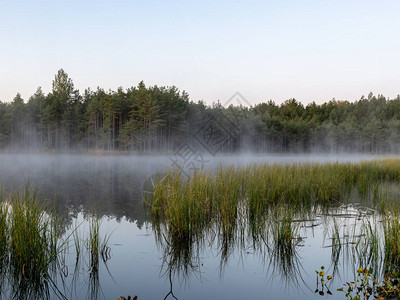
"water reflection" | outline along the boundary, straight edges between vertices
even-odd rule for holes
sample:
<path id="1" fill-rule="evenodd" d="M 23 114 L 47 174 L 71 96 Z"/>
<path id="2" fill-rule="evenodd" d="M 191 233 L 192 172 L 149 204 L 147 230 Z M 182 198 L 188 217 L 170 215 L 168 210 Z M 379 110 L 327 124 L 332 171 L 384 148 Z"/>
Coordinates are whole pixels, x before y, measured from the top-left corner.
<path id="1" fill-rule="evenodd" d="M 272 209 L 265 217 L 263 226 L 255 228 L 255 223 L 249 224 L 238 222 L 234 230 L 227 231 L 216 225 L 201 234 L 185 235 L 177 235 L 175 230 L 165 224 L 155 221 L 153 225 L 157 243 L 164 253 L 162 267 L 165 276 L 172 276 L 181 282 L 188 281 L 193 277 L 201 278 L 202 255 L 207 248 L 216 249 L 220 263 L 219 271 L 222 276 L 230 260 L 231 255 L 238 253 L 242 256 L 251 254 L 258 257 L 265 267 L 265 272 L 271 277 L 278 277 L 291 286 L 309 288 L 303 278 L 304 272 L 298 251 L 306 237 L 301 237 L 299 231 L 304 224 L 302 215 L 288 208 L 283 211 L 279 207 L 279 211 Z"/>
<path id="2" fill-rule="evenodd" d="M 164 253 L 162 266 L 163 276 L 168 277 L 171 284 L 171 295 L 174 295 L 172 291 L 172 280 L 178 283 L 189 282 L 192 277 L 201 280 L 202 274 L 203 256 L 207 248 L 216 249 L 220 263 L 220 277 L 224 274 L 232 255 L 237 254 L 241 257 L 248 255 L 257 256 L 264 267 L 266 276 L 270 278 L 276 278 L 288 288 L 302 290 L 306 295 L 314 291 L 309 284 L 310 282 L 300 252 L 309 237 L 313 236 L 315 228 L 320 228 L 324 230 L 322 247 L 331 251 L 331 261 L 324 261 L 328 266 L 326 270 L 330 275 L 326 282 L 327 275 L 322 279 L 317 275 L 316 292 L 320 295 L 332 295 L 332 284 L 340 284 L 357 275 L 356 270 L 361 266 L 373 269 L 375 278 L 382 278 L 387 271 L 389 265 L 393 265 L 393 261 L 385 259 L 383 234 L 382 220 L 386 217 L 381 213 L 360 205 L 347 204 L 327 211 L 326 208 L 316 208 L 312 216 L 308 210 L 306 214 L 285 207 L 284 212 L 271 209 L 262 223 L 248 223 L 236 226 L 234 232 L 225 232 L 217 225 L 206 230 L 202 235 L 196 234 L 192 236 L 177 236 L 175 231 L 166 224 L 162 224 L 159 220 L 153 223 L 157 243 Z M 239 259 L 234 257 L 234 262 Z M 315 265 L 315 269 L 320 267 Z"/>
<path id="3" fill-rule="evenodd" d="M 2 252 L 0 259 L 0 299 L 71 299 L 71 295 L 82 294 L 75 289 L 82 283 L 81 274 L 87 288 L 86 299 L 106 298 L 100 286 L 100 267 L 105 267 L 111 279 L 113 278 L 106 264 L 111 257 L 111 249 L 108 245 L 109 236 L 100 233 L 100 221 L 96 216 L 92 216 L 84 222 L 90 224 L 86 234 L 81 237 L 75 236 L 72 244 L 71 238 L 78 228 L 63 228 L 61 235 L 59 228 L 60 223 L 55 215 L 48 213 L 42 208 L 38 207 L 37 201 L 27 189 L 20 197 L 10 194 L 6 201 L 0 203 L 1 210 L 0 217 L 4 222 L 0 226 L 8 229 L 7 235 L 2 235 L 3 240 L 1 244 Z M 81 254 L 76 243 L 84 245 L 85 253 Z M 75 247 L 75 251 L 71 251 L 71 245 Z M 71 275 L 69 269 L 74 270 Z"/>
<path id="4" fill-rule="evenodd" d="M 22 161 L 15 169 L 6 161 L 0 180 L 5 187 L 23 185 L 27 180 L 38 189 L 38 194 L 47 199 L 57 198 L 58 214 L 65 217 L 62 223 L 64 237 L 71 236 L 70 241 L 65 251 L 58 254 L 57 261 L 50 268 L 42 281 L 25 282 L 23 275 L 9 273 L 7 256 L 1 255 L 0 266 L 0 297 L 17 299 L 36 298 L 113 299 L 124 293 L 137 293 L 140 299 L 178 298 L 183 299 L 201 299 L 201 293 L 194 295 L 182 288 L 190 285 L 191 289 L 209 290 L 209 298 L 217 298 L 221 288 L 230 297 L 247 286 L 252 286 L 255 291 L 246 291 L 248 298 L 256 298 L 264 292 L 271 293 L 271 297 L 279 297 L 286 291 L 289 299 L 303 291 L 305 299 L 314 293 L 315 275 L 314 270 L 319 268 L 321 263 L 327 266 L 326 271 L 335 277 L 329 284 L 341 287 L 344 281 L 351 279 L 359 266 L 371 267 L 381 275 L 385 273 L 385 265 L 390 259 L 389 254 L 385 255 L 382 222 L 386 217 L 366 207 L 377 207 L 380 190 L 376 188 L 366 200 L 354 191 L 349 197 L 347 205 L 332 207 L 307 207 L 303 209 L 291 209 L 290 205 L 261 209 L 255 213 L 239 205 L 234 212 L 234 222 L 212 217 L 204 227 L 183 233 L 174 230 L 173 225 L 161 219 L 150 219 L 143 209 L 142 190 L 144 179 L 163 165 L 156 159 L 149 168 L 149 162 L 131 161 L 131 157 L 111 158 L 75 157 L 66 156 Z M 72 232 L 80 232 L 80 238 L 89 231 L 89 222 L 87 218 L 94 211 L 106 226 L 113 223 L 116 237 L 106 251 L 92 261 L 85 242 L 79 245 L 81 255 L 77 255 L 74 238 Z M 256 280 L 250 275 L 234 286 L 229 280 L 218 282 L 218 276 L 245 278 L 239 273 L 251 269 L 261 270 Z M 210 262 L 214 262 L 217 256 L 217 273 L 203 266 Z M 398 199 L 398 187 L 390 186 L 384 191 L 392 191 L 394 201 Z M 320 251 L 329 254 L 317 260 Z M 317 289 L 326 294 L 326 289 L 320 285 Z M 241 265 L 242 269 L 238 271 L 232 266 Z M 154 242 L 160 251 L 153 250 Z M 275 285 L 268 289 L 268 284 Z M 361 201 L 363 205 L 355 206 Z"/>
<path id="5" fill-rule="evenodd" d="M 57 210 L 60 215 L 67 216 L 65 220 L 66 226 L 71 224 L 73 219 L 81 212 L 91 213 L 95 211 L 99 217 L 106 216 L 112 217 L 118 220 L 125 218 L 142 226 L 145 220 L 142 202 L 142 190 L 144 178 L 167 165 L 168 159 L 163 157 L 129 156 L 54 155 L 39 154 L 23 155 L 0 154 L 0 184 L 6 195 L 12 190 L 24 187 L 28 184 L 32 187 L 37 189 L 39 199 L 50 201 Z"/>
<path id="6" fill-rule="evenodd" d="M 1 275 L 0 294 L 0 299 L 51 299 L 55 297 L 58 299 L 67 299 L 59 287 L 58 281 L 59 277 L 59 268 L 56 262 L 53 262 L 49 267 L 48 271 L 41 274 L 42 275 L 29 278 L 25 277 L 24 273 L 8 269 L 2 269 Z"/>
<path id="7" fill-rule="evenodd" d="M 280 283 L 280 289 L 286 285 L 288 289 L 301 290 L 306 296 L 314 292 L 315 277 L 304 266 L 302 251 L 307 241 L 318 228 L 323 229 L 326 241 L 321 245 L 331 251 L 331 262 L 325 261 L 327 265 L 326 272 L 333 275 L 337 285 L 341 285 L 348 277 L 346 274 L 349 270 L 354 273 L 359 266 L 371 266 L 382 273 L 382 240 L 373 243 L 372 236 L 380 236 L 379 214 L 352 206 L 344 206 L 330 211 L 330 214 L 322 214 L 323 209 L 315 209 L 315 216 L 287 209 L 283 211 L 271 210 L 263 222 L 257 222 L 257 230 L 248 224 L 238 226 L 225 238 L 226 232 L 221 229 L 219 225 L 215 225 L 201 235 L 180 236 L 164 224 L 154 222 L 152 226 L 156 243 L 162 254 L 159 264 L 161 275 L 168 283 L 161 298 L 181 298 L 182 284 L 191 286 L 199 284 L 204 276 L 210 276 L 202 269 L 209 249 L 218 256 L 220 277 L 232 270 L 228 264 L 242 260 L 244 265 L 247 256 L 254 257 L 263 268 L 266 278 L 276 278 Z M 90 252 L 85 245 L 81 251 L 88 253 L 77 256 L 74 246 L 70 244 L 64 252 L 60 252 L 57 260 L 49 269 L 47 280 L 26 282 L 21 274 L 15 278 L 6 271 L 2 270 L 3 297 L 14 299 L 48 299 L 57 297 L 61 299 L 71 298 L 82 299 L 107 299 L 111 296 L 102 286 L 104 280 L 113 281 L 113 274 L 108 267 L 114 263 L 114 258 L 109 259 L 110 252 L 103 257 L 100 253 L 97 261 L 93 262 L 88 255 Z M 331 289 L 331 282 L 327 285 L 321 285 L 317 278 L 317 290 L 326 295 Z M 121 277 L 113 282 L 118 285 Z M 319 265 L 314 265 L 312 269 L 318 269 Z M 84 216 L 80 215 L 79 225 Z M 141 272 L 132 268 L 132 272 Z M 71 234 L 67 229 L 65 235 Z"/>

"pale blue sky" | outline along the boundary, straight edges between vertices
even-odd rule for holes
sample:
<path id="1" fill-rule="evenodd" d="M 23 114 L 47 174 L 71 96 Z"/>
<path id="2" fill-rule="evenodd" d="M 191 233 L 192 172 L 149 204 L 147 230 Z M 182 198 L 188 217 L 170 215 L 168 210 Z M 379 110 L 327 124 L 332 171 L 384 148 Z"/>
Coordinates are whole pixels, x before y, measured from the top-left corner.
<path id="1" fill-rule="evenodd" d="M 319 104 L 334 98 L 354 101 L 372 91 L 392 98 L 400 93 L 400 1 L 335 1 L 313 0 L 291 1 L 105 1 L 50 0 L 0 0 L 0 101 L 10 101 L 19 91 L 26 101 L 40 85 L 47 94 L 57 69 L 63 68 L 73 80 L 75 85 L 81 92 L 88 87 L 94 89 L 98 86 L 108 89 L 127 88 L 143 80 L 148 85 L 173 85 L 188 92 L 193 101 L 204 99 L 208 104 L 219 99 L 222 103 L 238 90 L 252 104 L 271 99 L 278 103 L 293 97 L 306 104 L 314 100 Z"/>

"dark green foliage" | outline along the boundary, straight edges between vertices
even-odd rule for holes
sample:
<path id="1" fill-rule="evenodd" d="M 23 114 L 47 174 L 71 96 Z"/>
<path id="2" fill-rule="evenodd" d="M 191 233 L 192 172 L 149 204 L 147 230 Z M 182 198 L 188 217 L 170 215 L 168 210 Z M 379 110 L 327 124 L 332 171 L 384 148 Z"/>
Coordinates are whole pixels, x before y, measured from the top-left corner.
<path id="1" fill-rule="evenodd" d="M 219 151 L 226 152 L 248 150 L 259 152 L 346 152 L 369 153 L 400 153 L 400 97 L 391 100 L 379 95 L 375 97 L 372 93 L 354 102 L 332 100 L 320 105 L 313 103 L 306 106 L 294 99 L 290 99 L 277 106 L 272 100 L 251 107 L 235 106 L 223 107 L 219 102 L 209 106 L 200 101 L 196 103 L 189 100 L 188 93 L 179 91 L 176 87 L 145 86 L 143 82 L 126 90 L 119 88 L 115 91 L 105 91 L 99 87 L 95 92 L 88 89 L 81 95 L 65 71 L 60 69 L 54 78 L 51 92 L 46 96 L 39 87 L 26 104 L 18 93 L 11 103 L 0 103 L 0 149 L 77 151 L 89 150 L 153 152 L 154 151 L 171 152 L 179 148 L 188 138 L 192 138 L 205 123 L 212 117 L 223 115 L 238 129 Z"/>

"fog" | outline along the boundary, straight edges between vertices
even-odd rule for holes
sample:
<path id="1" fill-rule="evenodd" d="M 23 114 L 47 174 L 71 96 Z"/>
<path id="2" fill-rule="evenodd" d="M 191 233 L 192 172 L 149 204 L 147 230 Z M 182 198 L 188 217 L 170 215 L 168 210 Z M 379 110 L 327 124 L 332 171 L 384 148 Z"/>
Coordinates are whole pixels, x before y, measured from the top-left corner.
<path id="1" fill-rule="evenodd" d="M 154 223 L 148 223 L 143 203 L 143 191 L 145 182 L 152 176 L 167 169 L 181 167 L 182 176 L 190 176 L 195 169 L 212 171 L 221 166 L 233 165 L 238 166 L 254 163 L 284 164 L 318 162 L 357 162 L 390 156 L 356 155 L 255 155 L 250 153 L 237 155 L 211 155 L 204 153 L 191 153 L 186 151 L 183 155 L 135 155 L 43 154 L 0 154 L 0 182 L 5 195 L 12 190 L 22 190 L 27 186 L 36 189 L 40 200 L 48 204 L 50 209 L 55 207 L 58 213 L 64 216 L 63 224 L 66 231 L 75 224 L 83 224 L 87 213 L 94 213 L 101 218 L 103 232 L 113 232 L 109 244 L 112 249 L 112 259 L 106 263 L 112 272 L 113 281 L 104 269 L 100 277 L 105 293 L 104 298 L 110 299 L 124 293 L 131 293 L 134 285 L 134 292 L 144 298 L 159 298 L 167 293 L 169 287 L 165 277 L 160 275 L 164 263 L 160 257 L 170 260 L 169 256 L 164 256 L 151 229 Z M 220 264 L 219 254 L 223 252 L 216 243 L 200 251 L 202 271 L 201 277 L 207 280 L 197 280 L 197 275 L 186 274 L 192 282 L 191 288 L 187 290 L 179 277 L 174 277 L 175 289 L 178 294 L 193 298 L 203 294 L 203 290 L 214 290 L 209 298 L 222 293 L 231 293 L 242 284 L 255 286 L 251 289 L 254 295 L 260 295 L 268 287 L 268 293 L 275 294 L 279 298 L 282 293 L 282 284 L 271 283 L 267 286 L 264 278 L 276 276 L 259 258 L 264 256 L 249 252 L 252 247 L 242 249 L 247 252 L 243 255 L 238 248 L 229 258 L 230 263 L 217 273 L 214 268 Z M 316 266 L 328 264 L 331 255 L 330 248 L 322 247 L 327 229 L 320 225 L 308 228 L 307 239 L 302 235 L 307 251 L 301 252 L 302 259 L 300 265 L 304 274 L 313 275 Z M 89 282 L 83 270 L 79 287 L 84 286 Z M 298 294 L 297 286 L 290 290 L 290 298 Z M 74 294 L 74 298 L 83 299 L 84 291 L 79 290 L 79 297 Z M 307 284 L 314 284 L 314 277 L 310 276 Z M 230 278 L 238 278 L 238 284 L 233 284 Z M 72 256 L 71 267 L 77 260 Z M 243 270 L 236 267 L 243 264 Z M 229 279 L 222 280 L 222 275 Z M 71 280 L 71 276 L 65 280 Z"/>
<path id="2" fill-rule="evenodd" d="M 207 154 L 183 155 L 129 155 L 49 154 L 4 154 L 0 155 L 0 183 L 3 189 L 3 194 L 7 195 L 11 190 L 21 190 L 28 186 L 36 190 L 40 199 L 56 206 L 59 211 L 73 215 L 81 211 L 90 212 L 94 211 L 100 215 L 105 215 L 119 219 L 124 217 L 131 221 L 137 221 L 141 225 L 145 219 L 143 204 L 143 191 L 146 178 L 170 168 L 177 168 L 181 171 L 183 176 L 189 176 L 195 170 L 213 170 L 220 166 L 233 165 L 237 166 L 253 163 L 271 163 L 340 162 L 354 162 L 387 157 L 389 156 L 357 155 L 257 155 L 252 154 L 230 155 L 218 155 L 214 156 Z"/>

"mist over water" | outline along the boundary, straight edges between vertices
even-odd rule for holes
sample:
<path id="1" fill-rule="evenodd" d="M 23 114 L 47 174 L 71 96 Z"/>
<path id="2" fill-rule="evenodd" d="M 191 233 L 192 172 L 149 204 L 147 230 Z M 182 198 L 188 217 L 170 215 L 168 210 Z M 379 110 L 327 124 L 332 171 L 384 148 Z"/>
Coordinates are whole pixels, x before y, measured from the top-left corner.
<path id="1" fill-rule="evenodd" d="M 145 179 L 152 175 L 165 170 L 183 166 L 174 162 L 181 162 L 182 158 L 171 155 L 128 155 L 52 154 L 0 154 L 0 183 L 6 196 L 11 190 L 17 190 L 28 186 L 37 190 L 39 197 L 56 205 L 59 210 L 76 213 L 82 210 L 87 212 L 94 211 L 98 214 L 112 216 L 118 219 L 123 217 L 143 224 L 144 216 L 142 201 Z M 356 162 L 393 156 L 357 155 L 316 155 L 312 154 L 300 155 L 258 155 L 250 154 L 213 156 L 205 154 L 201 156 L 201 163 L 181 169 L 189 176 L 194 167 L 200 170 L 214 170 L 221 166 L 240 166 L 254 163 L 285 164 L 319 162 Z"/>
<path id="2" fill-rule="evenodd" d="M 82 231 L 87 221 L 87 214 L 93 212 L 102 219 L 102 233 L 112 233 L 109 243 L 111 248 L 111 259 L 100 267 L 97 299 L 116 299 L 122 295 L 138 295 L 140 299 L 163 299 L 170 289 L 170 284 L 167 267 L 169 258 L 164 256 L 167 245 L 157 240 L 150 220 L 146 215 L 143 203 L 143 190 L 146 179 L 153 174 L 172 168 L 181 157 L 164 155 L 129 155 L 13 154 L 0 154 L 0 182 L 5 195 L 12 190 L 21 190 L 27 185 L 36 189 L 40 199 L 55 207 L 59 213 L 65 217 L 65 229 L 68 233 L 74 223 L 82 224 Z M 294 261 L 302 275 L 298 278 L 288 278 L 267 259 L 262 251 L 258 252 L 250 248 L 234 247 L 228 261 L 221 265 L 221 257 L 220 240 L 200 248 L 201 263 L 186 274 L 177 272 L 172 277 L 174 293 L 179 299 L 263 299 L 267 298 L 282 299 L 309 299 L 315 288 L 314 270 L 320 266 L 329 264 L 331 257 L 330 241 L 325 239 L 327 227 L 310 224 L 301 229 L 298 250 Z M 215 170 L 220 166 L 255 164 L 265 163 L 274 164 L 341 162 L 356 162 L 389 157 L 368 155 L 256 155 L 247 153 L 239 155 L 204 155 L 199 166 L 204 170 Z M 85 299 L 92 296 L 85 277 L 86 268 L 83 264 L 78 285 L 68 292 L 67 298 Z M 352 277 L 352 270 L 346 269 L 346 265 L 340 265 L 342 278 Z M 357 215 L 358 211 L 350 207 L 342 214 L 352 216 Z M 329 224 L 325 217 L 319 216 L 315 224 Z M 353 219 L 344 217 L 340 224 L 351 223 Z M 73 279 L 69 276 L 65 279 L 67 286 L 73 284 Z M 67 260 L 68 269 L 73 270 L 74 261 Z M 344 295 L 336 293 L 330 299 L 342 299 Z M 339 277 L 334 286 L 341 287 L 343 281 Z"/>

